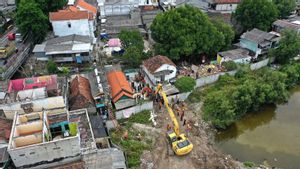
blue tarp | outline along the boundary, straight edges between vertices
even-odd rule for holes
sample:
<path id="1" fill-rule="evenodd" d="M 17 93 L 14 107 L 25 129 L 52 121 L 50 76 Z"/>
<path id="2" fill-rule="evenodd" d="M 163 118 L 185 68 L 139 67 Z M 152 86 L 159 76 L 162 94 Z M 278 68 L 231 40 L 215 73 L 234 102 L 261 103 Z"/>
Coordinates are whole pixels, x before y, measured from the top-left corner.
<path id="1" fill-rule="evenodd" d="M 96 107 L 99 108 L 106 106 L 103 104 L 96 104 Z"/>

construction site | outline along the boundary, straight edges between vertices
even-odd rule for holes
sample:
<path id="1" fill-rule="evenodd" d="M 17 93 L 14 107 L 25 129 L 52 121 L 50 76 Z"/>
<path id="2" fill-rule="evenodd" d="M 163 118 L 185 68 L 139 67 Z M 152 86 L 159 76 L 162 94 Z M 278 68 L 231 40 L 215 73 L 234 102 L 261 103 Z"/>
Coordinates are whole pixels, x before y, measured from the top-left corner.
<path id="1" fill-rule="evenodd" d="M 166 168 L 179 169 L 186 168 L 193 169 L 197 169 L 201 168 L 205 169 L 218 168 L 220 169 L 243 168 L 243 164 L 234 159 L 230 155 L 226 155 L 215 149 L 212 138 L 215 131 L 205 122 L 201 119 L 201 103 L 191 104 L 177 99 L 168 99 L 163 91 L 158 90 L 156 93 L 160 93 L 153 101 L 154 107 L 153 111 L 148 113 L 148 115 L 139 115 L 141 114 L 145 114 L 145 112 L 139 113 L 132 116 L 126 120 L 119 121 L 120 127 L 112 131 L 111 134 L 112 140 L 124 150 L 127 157 L 131 158 L 134 152 L 123 143 L 128 142 L 136 149 L 144 149 L 135 152 L 142 154 L 135 162 L 131 163 L 131 159 L 128 160 L 129 168 L 156 169 Z M 114 137 L 119 137 L 121 138 L 114 139 Z"/>

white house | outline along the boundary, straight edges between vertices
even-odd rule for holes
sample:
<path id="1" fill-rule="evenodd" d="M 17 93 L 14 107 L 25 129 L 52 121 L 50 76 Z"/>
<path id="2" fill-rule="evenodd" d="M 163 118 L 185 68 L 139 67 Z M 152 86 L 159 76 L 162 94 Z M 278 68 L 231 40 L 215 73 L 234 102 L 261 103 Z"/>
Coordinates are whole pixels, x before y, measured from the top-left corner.
<path id="1" fill-rule="evenodd" d="M 54 35 L 59 36 L 65 36 L 74 34 L 78 35 L 89 36 L 94 38 L 95 37 L 94 32 L 96 30 L 95 23 L 94 14 L 91 12 L 87 11 L 83 11 L 64 9 L 66 10 L 60 10 L 57 12 L 50 12 L 49 17 L 51 23 L 53 28 Z"/>
<path id="2" fill-rule="evenodd" d="M 230 13 L 236 10 L 237 6 L 241 1 L 242 0 L 210 0 L 208 1 L 209 5 L 209 8 L 213 10 L 221 12 Z"/>
<path id="3" fill-rule="evenodd" d="M 217 56 L 217 60 L 220 65 L 222 62 L 233 61 L 236 63 L 250 63 L 251 59 L 251 57 L 248 50 L 243 48 L 237 48 L 239 49 L 230 50 L 222 52 L 219 52 Z"/>
<path id="4" fill-rule="evenodd" d="M 148 59 L 144 61 L 143 62 L 142 68 L 147 78 L 151 81 L 152 85 L 156 85 L 158 83 L 156 82 L 161 82 L 168 81 L 176 77 L 176 74 L 177 70 L 176 66 L 168 57 L 159 55 Z"/>

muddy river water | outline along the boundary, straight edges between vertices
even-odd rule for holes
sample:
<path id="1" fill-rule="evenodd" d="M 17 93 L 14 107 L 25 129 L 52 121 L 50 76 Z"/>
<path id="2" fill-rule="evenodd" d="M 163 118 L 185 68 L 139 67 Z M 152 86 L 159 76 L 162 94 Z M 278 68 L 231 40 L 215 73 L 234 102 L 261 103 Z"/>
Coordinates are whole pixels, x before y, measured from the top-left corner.
<path id="1" fill-rule="evenodd" d="M 261 112 L 251 113 L 248 116 L 237 122 L 228 129 L 224 131 L 220 132 L 215 135 L 215 146 L 225 153 L 229 154 L 240 161 L 249 161 L 261 164 L 266 160 L 271 166 L 281 167 L 288 169 L 300 169 L 300 86 L 290 91 L 290 97 L 287 103 L 275 106 L 266 106 Z"/>

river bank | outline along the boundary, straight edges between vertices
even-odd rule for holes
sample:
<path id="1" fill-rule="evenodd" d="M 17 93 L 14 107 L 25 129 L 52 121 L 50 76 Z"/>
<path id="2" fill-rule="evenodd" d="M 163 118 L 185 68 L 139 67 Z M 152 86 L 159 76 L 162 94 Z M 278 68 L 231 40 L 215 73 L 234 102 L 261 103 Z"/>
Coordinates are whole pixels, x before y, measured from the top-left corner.
<path id="1" fill-rule="evenodd" d="M 261 111 L 250 113 L 242 119 L 236 122 L 227 129 L 223 131 L 216 133 L 215 138 L 215 146 L 223 152 L 231 155 L 241 161 L 252 161 L 256 163 L 262 163 L 266 162 L 271 166 L 280 167 L 290 169 L 298 169 L 300 165 L 300 144 L 299 140 L 300 136 L 299 132 L 300 128 L 299 124 L 300 118 L 300 87 L 297 87 L 290 90 L 290 95 L 288 102 L 274 106 L 264 106 Z"/>

